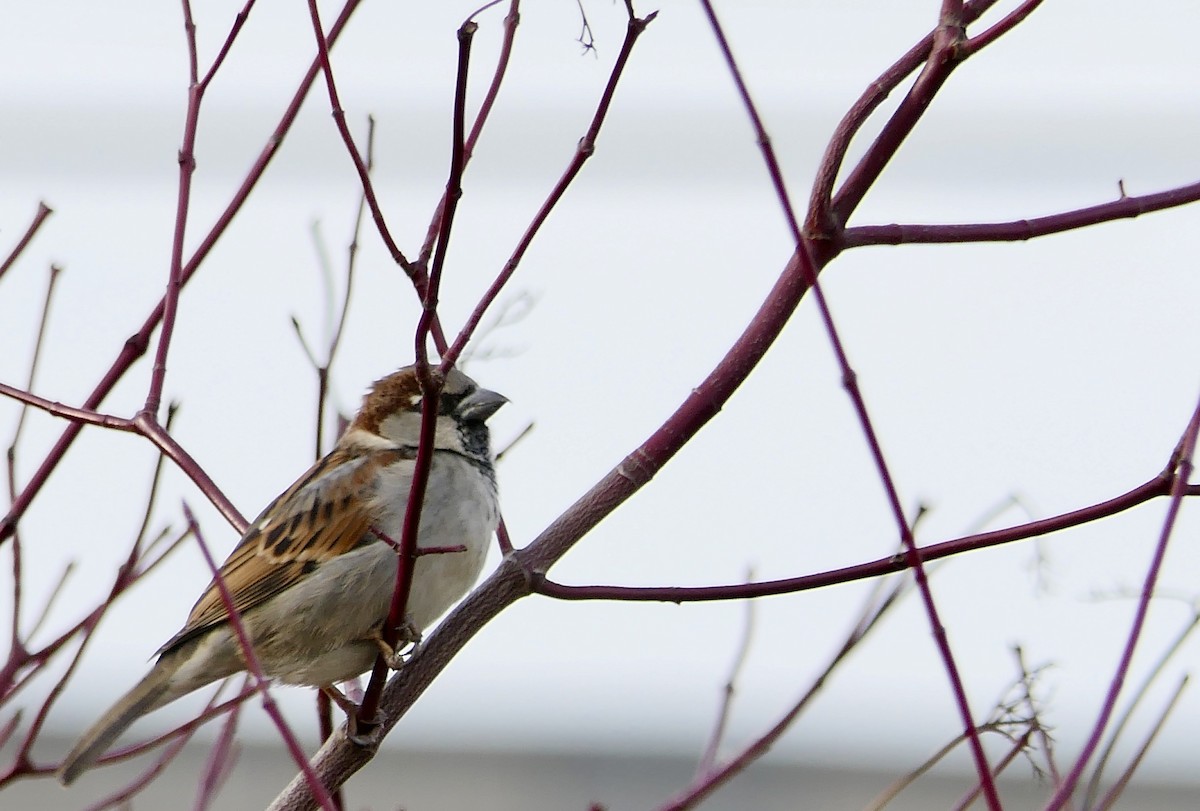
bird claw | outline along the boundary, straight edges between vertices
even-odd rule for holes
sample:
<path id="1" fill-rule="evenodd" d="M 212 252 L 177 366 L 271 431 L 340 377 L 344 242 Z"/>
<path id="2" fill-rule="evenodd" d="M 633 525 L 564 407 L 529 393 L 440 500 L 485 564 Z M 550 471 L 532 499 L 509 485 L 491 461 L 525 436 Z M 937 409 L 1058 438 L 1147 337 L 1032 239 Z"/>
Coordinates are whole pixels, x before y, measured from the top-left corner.
<path id="1" fill-rule="evenodd" d="M 333 685 L 327 685 L 320 688 L 325 695 L 346 714 L 346 736 L 353 743 L 361 747 L 376 748 L 382 739 L 382 732 L 386 718 L 382 710 L 377 708 L 375 712 L 375 717 L 369 722 L 360 719 L 361 707 L 350 699 Z"/>
<path id="2" fill-rule="evenodd" d="M 375 718 L 369 723 L 359 720 L 357 712 L 348 716 L 346 730 L 347 739 L 351 742 L 360 747 L 371 749 L 376 749 L 382 740 L 386 717 L 381 709 L 376 709 Z"/>
<path id="3" fill-rule="evenodd" d="M 411 617 L 406 617 L 404 623 L 400 626 L 398 639 L 399 647 L 394 649 L 377 631 L 372 638 L 385 662 L 391 670 L 400 670 L 406 662 L 422 639 L 421 631 L 413 623 Z M 407 653 L 401 651 L 408 647 Z"/>
<path id="4" fill-rule="evenodd" d="M 420 629 L 415 625 L 411 616 L 407 614 L 404 620 L 400 627 L 400 638 L 415 647 L 422 641 L 423 635 Z"/>

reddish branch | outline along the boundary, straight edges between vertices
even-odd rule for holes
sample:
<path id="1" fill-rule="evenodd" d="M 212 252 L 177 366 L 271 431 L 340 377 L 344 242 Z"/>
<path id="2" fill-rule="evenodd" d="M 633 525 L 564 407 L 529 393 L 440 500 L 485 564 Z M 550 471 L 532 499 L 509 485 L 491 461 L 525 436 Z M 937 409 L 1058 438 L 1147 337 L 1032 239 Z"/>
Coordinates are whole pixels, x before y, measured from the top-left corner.
<path id="1" fill-rule="evenodd" d="M 152 417 L 156 417 L 161 400 L 171 339 L 173 335 L 179 295 L 182 287 L 184 242 L 191 196 L 191 181 L 196 165 L 194 148 L 198 128 L 200 108 L 207 85 L 198 80 L 198 57 L 196 41 L 196 31 L 189 0 L 182 0 L 189 65 L 189 83 L 182 143 L 178 154 L 179 178 L 174 229 L 166 290 L 163 297 L 163 314 L 160 334 L 144 408 Z M 226 51 L 242 27 L 235 22 L 226 40 Z"/>
<path id="2" fill-rule="evenodd" d="M 22 236 L 9 254 L 0 265 L 0 278 L 2 278 L 9 269 L 24 252 L 44 222 L 53 211 L 43 202 L 39 202 L 37 211 L 32 221 Z"/>
<path id="3" fill-rule="evenodd" d="M 365 719 L 381 708 L 383 732 L 392 727 L 470 637 L 508 604 L 534 591 L 566 599 L 709 600 L 786 593 L 913 567 L 975 755 L 982 787 L 994 809 L 998 801 L 957 672 L 924 576 L 923 562 L 1088 522 L 1169 493 L 1171 505 L 1125 650 L 1091 740 L 1051 806 L 1062 805 L 1095 747 L 1121 688 L 1181 498 L 1200 493 L 1187 479 L 1200 416 L 1199 406 L 1174 464 L 1159 477 L 1110 501 L 1050 519 L 918 548 L 900 511 L 899 502 L 860 393 L 817 282 L 817 271 L 843 248 L 874 244 L 1025 239 L 1194 201 L 1200 197 L 1200 184 L 1032 220 L 992 224 L 843 227 L 957 64 L 1013 28 L 1039 5 L 1040 0 L 1027 0 L 983 33 L 969 38 L 964 29 L 996 2 L 944 0 L 938 27 L 872 84 L 839 125 L 820 166 L 802 234 L 769 140 L 710 5 L 704 4 L 754 127 L 798 248 L 755 316 L 718 365 L 664 424 L 523 550 L 509 552 L 498 571 L 442 624 L 396 680 L 384 686 L 378 663 L 363 706 Z M 652 478 L 720 409 L 760 360 L 811 286 L 843 370 L 843 377 L 900 525 L 904 554 L 832 572 L 766 583 L 686 589 L 632 589 L 558 586 L 543 575 L 581 537 Z M 206 475 L 155 420 L 178 295 L 237 212 L 273 157 L 319 70 L 324 72 L 335 121 L 358 170 L 368 204 L 385 243 L 413 278 L 424 308 L 417 332 L 417 353 L 423 389 L 422 441 L 401 539 L 396 592 L 386 634 L 400 627 L 416 554 L 416 533 L 428 470 L 438 379 L 430 373 L 426 347 L 431 333 L 437 349 L 446 349 L 437 324 L 437 295 L 464 167 L 504 75 L 518 17 L 516 0 L 506 21 L 505 41 L 492 85 L 469 138 L 463 137 L 468 46 L 473 23 L 463 26 L 450 178 L 415 269 L 409 265 L 390 239 L 365 166 L 345 126 L 328 52 L 358 1 L 348 0 L 326 38 L 314 2 L 309 2 L 319 52 L 272 137 L 226 209 L 186 264 L 182 254 L 197 116 L 204 89 L 216 73 L 254 2 L 249 0 L 204 79 L 198 82 L 194 27 L 186 10 L 192 85 L 184 134 L 176 225 L 167 293 L 82 406 L 73 409 L 0 384 L 0 392 L 72 421 L 0 524 L 0 543 L 15 533 L 18 521 L 85 423 L 142 434 L 186 471 L 237 527 L 245 523 Z M 654 15 L 638 20 L 630 9 L 629 31 L 594 118 L 572 162 L 442 360 L 447 369 L 462 352 L 482 316 L 514 272 L 532 240 L 590 154 L 635 40 Z M 312 792 L 339 785 L 373 754 L 331 736 L 309 770 L 293 739 L 289 742 L 305 774 L 276 800 L 274 808 L 311 807 Z M 130 420 L 96 411 L 115 383 L 144 352 L 159 321 L 164 325 L 145 411 Z M 918 68 L 921 74 L 835 194 L 833 189 L 852 138 L 887 95 Z M 0 271 L 1 276 L 45 217 L 38 219 Z M 70 633 L 90 632 L 105 606 Z M 420 278 L 434 244 L 437 250 L 427 282 Z M 222 584 L 222 593 L 243 643 L 248 645 Z M 262 690 L 262 677 L 247 646 L 247 661 Z"/>
<path id="4" fill-rule="evenodd" d="M 378 202 L 368 167 L 349 130 L 340 100 L 331 66 L 328 41 L 324 32 L 316 0 L 309 0 L 308 5 L 318 50 L 318 61 L 325 81 L 330 102 L 332 117 L 356 169 L 367 203 L 380 236 L 393 260 L 407 273 L 420 295 L 427 282 L 423 268 L 419 268 L 407 259 L 394 240 Z"/>
<path id="5" fill-rule="evenodd" d="M 463 145 L 463 162 L 464 168 L 470 161 L 479 138 L 494 106 L 507 71 L 520 19 L 519 0 L 511 0 L 508 13 L 504 19 L 504 31 L 497 61 L 490 84 L 479 107 L 474 123 Z M 442 218 L 446 209 L 447 199 L 444 194 L 436 207 L 418 256 L 418 263 L 424 266 L 431 260 L 436 240 L 440 232 Z M 467 19 L 474 19 L 496 3 L 489 3 L 475 12 Z M 444 350 L 444 344 L 438 350 Z"/>
<path id="6" fill-rule="evenodd" d="M 604 600 L 672 602 L 677 603 L 745 599 L 801 592 L 854 581 L 879 577 L 909 568 L 909 558 L 902 553 L 851 566 L 792 578 L 737 584 L 691 587 L 634 587 L 603 585 L 574 586 L 557 583 L 536 572 L 532 574 L 531 588 L 536 593 L 562 600 Z M 1170 495 L 1176 484 L 1176 472 L 1165 471 L 1158 476 L 1114 498 L 1070 512 L 1004 529 L 981 533 L 920 547 L 920 556 L 923 561 L 930 562 L 976 550 L 1023 540 L 1090 523 L 1131 509 L 1152 499 Z M 1184 484 L 1183 495 L 1200 497 L 1200 484 Z"/>
<path id="7" fill-rule="evenodd" d="M 1200 181 L 1165 191 L 1138 196 L 1124 196 L 1110 202 L 1036 218 L 993 223 L 951 224 L 899 224 L 847 227 L 837 242 L 843 249 L 873 245 L 890 245 L 928 243 L 952 243 L 1021 241 L 1120 219 L 1134 218 L 1147 213 L 1180 206 L 1200 200 Z"/>
<path id="8" fill-rule="evenodd" d="M 1099 745 L 1100 740 L 1113 713 L 1142 631 L 1167 548 L 1193 468 L 1193 459 L 1200 430 L 1200 403 L 1198 403 L 1177 450 L 1172 468 L 1178 470 L 1171 487 L 1170 500 L 1157 545 L 1145 578 L 1130 631 L 1093 730 L 1073 766 L 1057 789 L 1045 811 L 1056 811 L 1068 803 L 1084 769 Z"/>
<path id="9" fill-rule="evenodd" d="M 904 79 L 926 63 L 932 50 L 937 28 L 911 48 L 877 78 L 851 106 L 836 128 L 819 163 L 810 198 L 808 215 L 805 222 L 805 234 L 809 239 L 821 242 L 834 238 L 845 224 L 845 219 L 838 220 L 831 209 L 835 184 L 852 140 L 873 113 L 900 84 Z M 996 0 L 979 0 L 964 4 L 960 23 L 965 26 L 973 22 L 995 4 Z M 816 250 L 818 263 L 824 265 L 822 250 Z"/>
<path id="10" fill-rule="evenodd" d="M 264 710 L 272 719 L 293 759 L 299 767 L 317 801 L 327 811 L 336 811 L 332 799 L 311 768 L 306 754 L 283 717 L 270 692 L 270 684 L 261 667 L 246 629 L 219 567 L 211 553 L 193 514 L 185 502 L 183 509 L 186 520 L 212 574 L 228 616 L 229 622 L 238 642 L 245 667 L 252 678 L 254 690 L 261 695 Z"/>
<path id="11" fill-rule="evenodd" d="M 578 145 L 572 160 L 526 229 L 509 259 L 476 305 L 445 357 L 453 361 L 460 356 L 486 312 L 511 278 L 520 262 L 548 217 L 595 150 L 596 142 L 608 112 L 619 81 L 623 75 L 634 45 L 640 35 L 656 16 L 656 11 L 641 19 L 632 16 L 627 26 L 627 33 L 601 97 L 591 123 Z"/>
<path id="12" fill-rule="evenodd" d="M 844 387 L 850 397 L 886 494 L 945 670 L 990 810 L 1000 811 L 1001 806 L 959 670 L 930 588 L 920 553 L 903 512 L 899 495 L 853 370 L 817 278 L 817 269 L 796 217 L 773 148 L 710 0 L 701 1 L 752 124 L 779 202 L 785 214 L 807 282 L 810 286 L 842 374 Z M 965 37 L 961 2 L 945 0 L 926 66 L 905 98 L 833 200 L 834 217 L 843 223 L 919 119 L 960 58 L 956 50 Z"/>
<path id="13" fill-rule="evenodd" d="M 469 75 L 469 59 L 472 40 L 478 26 L 470 17 L 458 30 L 459 54 L 453 120 L 451 158 L 438 241 L 428 281 L 422 296 L 422 313 L 415 332 L 416 369 L 422 392 L 420 436 L 397 554 L 397 575 L 388 615 L 382 631 L 383 641 L 395 650 L 405 618 L 418 555 L 417 545 L 421 514 L 433 459 L 435 434 L 443 377 L 431 373 L 427 347 L 433 329 L 438 323 L 437 309 L 439 292 L 450 242 L 450 236 L 458 201 L 462 194 L 466 93 Z M 360 707 L 359 728 L 377 726 L 379 703 L 390 667 L 381 654 L 377 658 Z M 447 372 L 453 363 L 448 360 L 442 364 L 441 373 Z"/>
<path id="14" fill-rule="evenodd" d="M 275 129 L 237 191 L 181 271 L 179 285 L 185 286 L 237 214 L 275 155 L 292 125 L 320 69 L 319 59 L 314 59 Z M 136 360 L 145 353 L 151 336 L 162 320 L 166 306 L 165 296 L 150 314 L 137 332 L 127 340 L 121 352 L 81 406 L 84 411 L 95 411 Z M 74 421 L 65 430 L 0 522 L 0 544 L 10 538 L 20 520 L 78 436 L 83 424 Z M 362 0 L 347 0 L 327 37 L 330 43 L 336 41 L 349 18 Z"/>
<path id="15" fill-rule="evenodd" d="M 0 382 L 0 393 L 70 421 L 73 426 L 92 425 L 114 430 L 138 434 L 149 440 L 164 455 L 172 460 L 180 470 L 186 473 L 222 514 L 239 532 L 245 529 L 247 521 L 211 479 L 203 468 L 147 411 L 140 412 L 132 419 L 101 413 L 85 408 L 77 408 L 43 398 Z"/>

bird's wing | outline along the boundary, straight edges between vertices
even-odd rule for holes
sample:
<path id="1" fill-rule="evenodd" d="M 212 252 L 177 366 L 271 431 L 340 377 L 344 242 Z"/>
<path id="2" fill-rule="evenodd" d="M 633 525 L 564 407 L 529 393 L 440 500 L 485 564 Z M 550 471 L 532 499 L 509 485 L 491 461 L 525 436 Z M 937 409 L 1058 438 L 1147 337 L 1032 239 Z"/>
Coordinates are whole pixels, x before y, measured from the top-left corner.
<path id="1" fill-rule="evenodd" d="M 239 615 L 288 589 L 317 569 L 323 563 L 349 551 L 370 538 L 368 531 L 377 517 L 370 512 L 379 469 L 414 456 L 414 449 L 397 447 L 352 452 L 340 446 L 320 461 L 274 501 L 255 519 L 219 571 Z M 229 613 L 215 578 L 194 606 L 183 629 L 158 650 L 164 653 L 228 620 Z"/>

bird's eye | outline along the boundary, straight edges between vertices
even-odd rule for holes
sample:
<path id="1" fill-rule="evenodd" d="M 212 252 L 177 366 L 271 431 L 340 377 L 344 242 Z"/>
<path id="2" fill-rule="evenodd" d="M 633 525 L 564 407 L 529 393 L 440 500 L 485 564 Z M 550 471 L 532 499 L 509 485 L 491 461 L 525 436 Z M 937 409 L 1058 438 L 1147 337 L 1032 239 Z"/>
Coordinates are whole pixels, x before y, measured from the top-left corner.
<path id="1" fill-rule="evenodd" d="M 443 392 L 440 402 L 440 413 L 447 414 L 454 412 L 466 395 L 465 393 L 450 394 Z"/>

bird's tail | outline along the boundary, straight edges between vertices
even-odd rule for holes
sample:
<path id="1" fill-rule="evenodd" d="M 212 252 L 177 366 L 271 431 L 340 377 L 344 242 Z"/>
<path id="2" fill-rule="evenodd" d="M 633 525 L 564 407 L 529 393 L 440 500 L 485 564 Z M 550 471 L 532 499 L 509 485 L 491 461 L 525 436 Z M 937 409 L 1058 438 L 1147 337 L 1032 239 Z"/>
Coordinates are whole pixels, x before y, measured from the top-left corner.
<path id="1" fill-rule="evenodd" d="M 170 689 L 172 669 L 163 667 L 160 662 L 147 676 L 126 694 L 101 718 L 86 731 L 67 755 L 56 774 L 60 782 L 65 786 L 71 783 L 100 757 L 133 722 L 143 715 L 175 699 L 180 695 Z"/>

